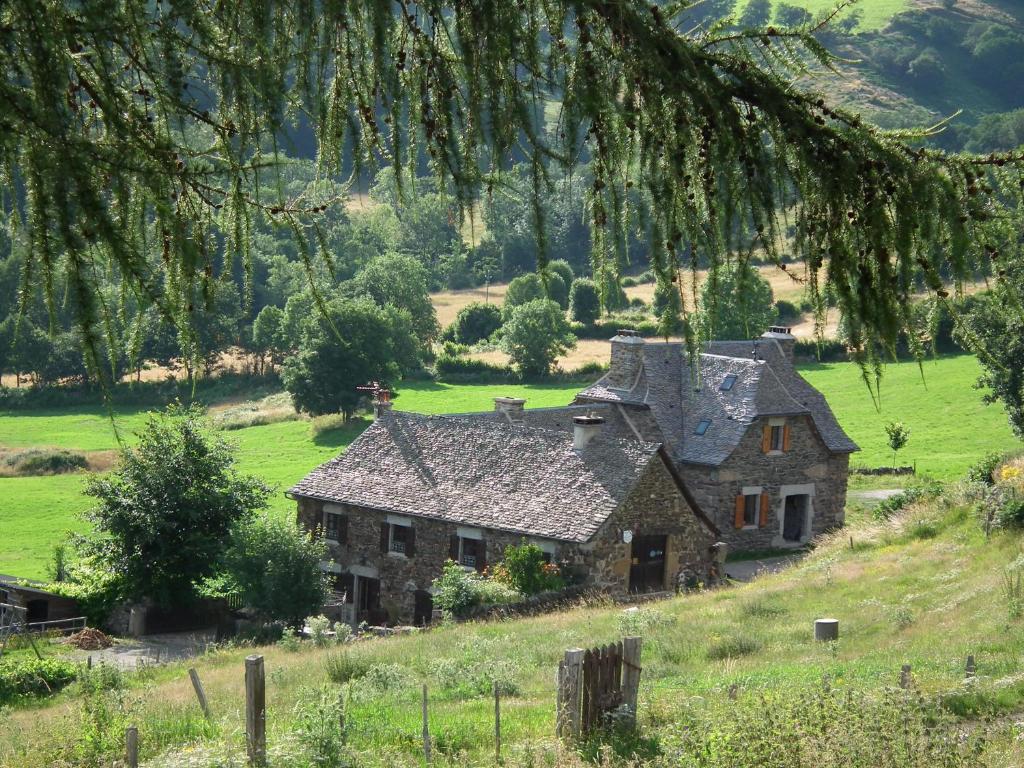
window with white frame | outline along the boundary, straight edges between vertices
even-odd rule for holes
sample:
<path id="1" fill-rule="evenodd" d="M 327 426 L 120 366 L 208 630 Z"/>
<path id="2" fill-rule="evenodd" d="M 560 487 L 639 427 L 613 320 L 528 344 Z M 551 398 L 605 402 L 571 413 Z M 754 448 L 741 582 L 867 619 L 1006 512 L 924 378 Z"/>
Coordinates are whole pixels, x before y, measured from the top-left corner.
<path id="1" fill-rule="evenodd" d="M 344 543 L 347 541 L 347 526 L 348 520 L 346 516 L 338 512 L 324 510 L 323 523 L 324 537 L 331 542 Z"/>
<path id="2" fill-rule="evenodd" d="M 400 555 L 411 558 L 415 553 L 415 531 L 412 524 L 412 520 L 407 518 L 389 515 L 381 527 L 381 551 L 388 554 Z"/>

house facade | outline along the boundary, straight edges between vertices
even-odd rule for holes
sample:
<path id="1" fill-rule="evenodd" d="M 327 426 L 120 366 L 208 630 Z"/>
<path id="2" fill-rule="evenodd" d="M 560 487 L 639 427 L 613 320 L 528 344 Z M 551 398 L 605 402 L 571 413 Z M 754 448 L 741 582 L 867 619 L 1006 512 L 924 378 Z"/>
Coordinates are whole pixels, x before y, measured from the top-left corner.
<path id="1" fill-rule="evenodd" d="M 714 342 L 692 361 L 682 343 L 648 343 L 631 332 L 620 332 L 612 341 L 611 366 L 607 375 L 577 396 L 577 404 L 601 404 L 618 410 L 624 420 L 636 424 L 637 439 L 661 442 L 690 491 L 733 550 L 754 550 L 802 546 L 818 534 L 843 526 L 849 457 L 858 447 L 842 430 L 823 396 L 802 378 L 793 365 L 794 337 L 784 328 L 773 328 L 755 341 Z"/>
<path id="2" fill-rule="evenodd" d="M 340 456 L 316 469 L 288 492 L 297 501 L 299 519 L 308 529 L 324 531 L 332 560 L 324 566 L 334 574 L 337 615 L 353 623 L 430 622 L 433 606 L 431 587 L 447 559 L 479 571 L 500 560 L 506 547 L 528 541 L 537 544 L 571 581 L 616 594 L 675 590 L 678 585 L 706 581 L 712 573 L 717 529 L 702 512 L 661 445 L 620 436 L 623 424 L 605 419 L 606 406 L 524 410 L 520 400 L 499 398 L 494 412 L 456 416 L 425 416 L 382 409 L 377 420 Z"/>

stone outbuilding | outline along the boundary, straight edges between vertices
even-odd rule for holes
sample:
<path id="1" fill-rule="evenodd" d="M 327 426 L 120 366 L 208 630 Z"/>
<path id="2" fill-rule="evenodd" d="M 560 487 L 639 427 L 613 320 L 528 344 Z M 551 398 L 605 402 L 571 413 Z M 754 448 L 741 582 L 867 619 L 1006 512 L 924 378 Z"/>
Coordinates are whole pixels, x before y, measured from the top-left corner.
<path id="1" fill-rule="evenodd" d="M 715 576 L 714 547 L 719 532 L 689 490 L 670 455 L 660 443 L 640 440 L 615 408 L 605 404 L 524 410 L 522 400 L 497 398 L 495 412 L 454 416 L 424 416 L 381 408 L 377 420 L 341 455 L 317 468 L 288 492 L 297 502 L 300 521 L 310 530 L 321 530 L 329 544 L 331 561 L 324 566 L 334 573 L 339 612 L 348 622 L 429 622 L 433 610 L 431 587 L 448 559 L 479 572 L 500 559 L 507 546 L 533 541 L 575 582 L 618 595 L 634 592 L 674 591 L 677 586 L 707 581 Z"/>
<path id="2" fill-rule="evenodd" d="M 756 340 L 713 342 L 692 361 L 683 343 L 650 343 L 625 330 L 611 340 L 611 366 L 607 375 L 578 395 L 575 403 L 609 408 L 634 429 L 636 440 L 660 442 L 701 508 L 712 518 L 732 550 L 755 550 L 803 546 L 818 534 L 843 526 L 849 457 L 858 447 L 842 430 L 822 394 L 802 378 L 793 363 L 795 340 L 787 328 L 776 327 Z"/>

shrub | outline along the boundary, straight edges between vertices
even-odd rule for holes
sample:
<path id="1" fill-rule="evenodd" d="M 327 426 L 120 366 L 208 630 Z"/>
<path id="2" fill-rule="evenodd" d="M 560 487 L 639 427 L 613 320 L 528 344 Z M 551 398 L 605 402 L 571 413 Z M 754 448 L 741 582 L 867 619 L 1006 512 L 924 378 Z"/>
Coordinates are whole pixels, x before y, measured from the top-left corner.
<path id="1" fill-rule="evenodd" d="M 301 691 L 294 712 L 294 719 L 297 726 L 295 734 L 307 757 L 312 768 L 342 768 L 352 763 L 344 751 L 345 734 L 338 726 L 339 722 L 344 722 L 342 715 L 342 705 L 337 693 L 326 686 Z"/>
<path id="2" fill-rule="evenodd" d="M 793 320 L 798 320 L 801 316 L 801 310 L 794 303 L 784 300 L 778 300 L 775 305 L 780 322 L 785 322 Z"/>
<path id="3" fill-rule="evenodd" d="M 994 472 L 1004 459 L 1004 454 L 997 452 L 990 452 L 968 469 L 965 478 L 968 482 L 982 483 L 989 486 L 994 485 Z"/>
<path id="4" fill-rule="evenodd" d="M 343 651 L 328 656 L 325 661 L 325 670 L 330 680 L 339 685 L 365 676 L 370 667 L 367 660 L 350 652 Z"/>
<path id="5" fill-rule="evenodd" d="M 307 619 L 306 622 L 309 632 L 310 638 L 316 647 L 325 647 L 330 643 L 332 638 L 329 633 L 331 629 L 331 622 L 326 616 L 318 615 Z"/>
<path id="6" fill-rule="evenodd" d="M 474 302 L 461 309 L 452 324 L 454 340 L 461 344 L 472 345 L 489 338 L 501 325 L 503 315 L 497 305 L 479 302 Z"/>
<path id="7" fill-rule="evenodd" d="M 545 268 L 548 273 L 559 275 L 567 288 L 574 282 L 575 274 L 570 264 L 565 259 L 557 259 L 549 262 Z"/>
<path id="8" fill-rule="evenodd" d="M 569 308 L 570 316 L 573 321 L 588 325 L 594 323 L 600 315 L 600 298 L 596 284 L 591 279 L 579 278 L 572 282 L 569 297 Z"/>
<path id="9" fill-rule="evenodd" d="M 406 667 L 396 664 L 376 664 L 369 667 L 360 681 L 367 687 L 381 693 L 398 690 L 409 685 L 412 675 Z"/>
<path id="10" fill-rule="evenodd" d="M 638 284 L 647 284 L 652 283 L 656 281 L 656 276 L 652 270 L 646 270 L 638 275 L 636 279 Z"/>
<path id="11" fill-rule="evenodd" d="M 537 545 L 524 540 L 519 546 L 508 546 L 505 550 L 502 562 L 496 571 L 501 577 L 495 576 L 496 580 L 504 582 L 519 592 L 528 595 L 559 589 L 565 586 L 558 567 L 553 564 L 545 562 L 544 552 Z"/>
<path id="12" fill-rule="evenodd" d="M 38 449 L 31 449 L 10 454 L 6 457 L 5 463 L 15 475 L 47 475 L 74 472 L 88 467 L 87 459 L 83 454 L 62 450 Z"/>
<path id="13" fill-rule="evenodd" d="M 627 288 L 634 287 L 638 285 L 637 279 L 633 277 L 628 276 L 621 279 L 621 284 L 623 288 Z"/>
<path id="14" fill-rule="evenodd" d="M 540 275 L 531 272 L 517 277 L 509 283 L 504 300 L 502 311 L 504 317 L 508 318 L 516 307 L 535 300 L 548 298 Z"/>
<path id="15" fill-rule="evenodd" d="M 496 365 L 482 360 L 457 356 L 450 356 L 446 354 L 442 354 L 437 357 L 434 367 L 437 376 L 442 379 L 453 377 L 475 376 L 484 377 L 494 377 L 506 379 L 512 376 L 512 369 L 507 366 Z"/>
<path id="16" fill-rule="evenodd" d="M 280 638 L 277 642 L 277 646 L 289 652 L 297 652 L 301 647 L 301 640 L 296 630 L 292 627 L 285 627 L 282 632 Z"/>
<path id="17" fill-rule="evenodd" d="M 0 662 L 0 703 L 9 703 L 23 697 L 47 695 L 56 692 L 75 680 L 79 669 L 75 664 L 64 660 L 52 658 L 17 660 L 6 659 Z"/>
<path id="18" fill-rule="evenodd" d="M 996 512 L 995 519 L 996 525 L 1001 528 L 1024 528 L 1024 497 L 1014 493 L 1010 493 L 1003 498 Z"/>
<path id="19" fill-rule="evenodd" d="M 509 585 L 494 579 L 487 579 L 476 572 L 467 570 L 452 560 L 448 560 L 443 567 L 441 576 L 433 581 L 433 586 L 436 591 L 433 603 L 449 616 L 465 616 L 472 607 L 483 604 L 505 604 L 519 601 L 523 597 L 522 593 Z"/>
<path id="20" fill-rule="evenodd" d="M 550 300 L 540 299 L 517 306 L 511 313 L 503 328 L 502 348 L 509 356 L 519 372 L 527 376 L 543 376 L 549 373 L 556 358 L 575 346 L 576 338 L 570 331 L 568 322 L 558 304 Z"/>
<path id="21" fill-rule="evenodd" d="M 940 494 L 942 490 L 942 484 L 934 481 L 930 481 L 919 485 L 910 487 L 897 494 L 886 499 L 879 503 L 872 511 L 873 516 L 879 520 L 887 520 L 913 503 L 920 500 L 934 497 Z"/>

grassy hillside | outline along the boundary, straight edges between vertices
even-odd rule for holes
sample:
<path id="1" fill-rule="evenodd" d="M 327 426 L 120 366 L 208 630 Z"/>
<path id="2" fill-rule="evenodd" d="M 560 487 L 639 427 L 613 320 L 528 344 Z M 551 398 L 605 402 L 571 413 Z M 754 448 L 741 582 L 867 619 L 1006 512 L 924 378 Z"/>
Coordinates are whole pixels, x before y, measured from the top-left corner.
<path id="1" fill-rule="evenodd" d="M 880 399 L 877 410 L 857 367 L 849 363 L 806 365 L 801 367 L 801 373 L 810 383 L 825 393 L 842 426 L 861 448 L 861 452 L 853 455 L 851 463 L 858 466 L 887 466 L 892 464 L 892 452 L 888 448 L 884 427 L 888 422 L 901 421 L 912 429 L 908 445 L 899 453 L 898 462 L 902 465 L 916 464 L 919 473 L 945 480 L 958 478 L 986 452 L 1019 450 L 1022 444 L 1012 433 L 1001 405 L 984 405 L 979 392 L 972 387 L 980 372 L 976 357 L 964 355 L 926 361 L 920 369 L 916 363 L 895 363 L 886 365 L 880 387 Z"/>
<path id="2" fill-rule="evenodd" d="M 491 684 L 496 679 L 505 692 L 502 714 L 504 757 L 512 765 L 576 765 L 580 759 L 553 744 L 554 671 L 565 648 L 608 642 L 625 634 L 642 634 L 644 643 L 640 712 L 643 740 L 610 740 L 619 753 L 637 753 L 648 763 L 682 766 L 819 766 L 836 768 L 1021 765 L 1024 755 L 1013 713 L 1024 703 L 1024 681 L 1019 672 L 1024 633 L 1003 585 L 1005 569 L 1022 551 L 1018 533 L 998 533 L 987 541 L 972 511 L 980 496 L 955 490 L 943 499 L 918 506 L 890 524 L 859 521 L 791 570 L 741 586 L 657 602 L 628 617 L 620 606 L 598 605 L 535 618 L 443 627 L 419 636 L 364 641 L 348 648 L 289 652 L 277 647 L 262 648 L 268 671 L 268 723 L 272 751 L 293 756 L 305 749 L 298 729 L 334 731 L 334 701 L 345 700 L 349 757 L 356 765 L 419 765 L 420 683 L 429 685 L 432 737 L 437 761 L 457 765 L 493 764 Z M 85 699 L 74 688 L 47 706 L 7 713 L 7 735 L 0 743 L 0 765 L 24 768 L 60 764 L 129 722 L 140 725 L 144 759 L 165 752 L 164 766 L 237 765 L 227 758 L 243 751 L 242 660 L 250 648 L 218 651 L 196 664 L 215 712 L 212 725 L 202 723 L 183 664 L 148 671 L 122 692 Z M 841 639 L 833 646 L 812 640 L 812 620 L 827 615 L 841 620 Z M 902 663 L 912 664 L 915 689 L 908 693 L 894 690 Z M 967 653 L 976 657 L 979 678 L 965 684 L 963 666 Z M 319 716 L 311 703 L 325 697 Z M 618 762 L 614 750 L 608 751 L 607 764 Z M 308 765 L 281 759 L 275 765 Z M 735 703 L 726 693 L 737 685 Z"/>
<path id="3" fill-rule="evenodd" d="M 837 19 L 842 19 L 857 11 L 860 15 L 860 20 L 856 28 L 858 32 L 872 31 L 884 28 L 896 14 L 904 11 L 913 5 L 912 0 L 863 0 L 854 7 L 842 13 Z M 839 4 L 834 0 L 786 0 L 784 4 L 805 9 L 816 17 L 832 11 Z M 747 4 L 748 0 L 737 0 L 735 7 L 735 14 L 740 15 Z M 772 4 L 777 12 L 778 2 Z"/>

